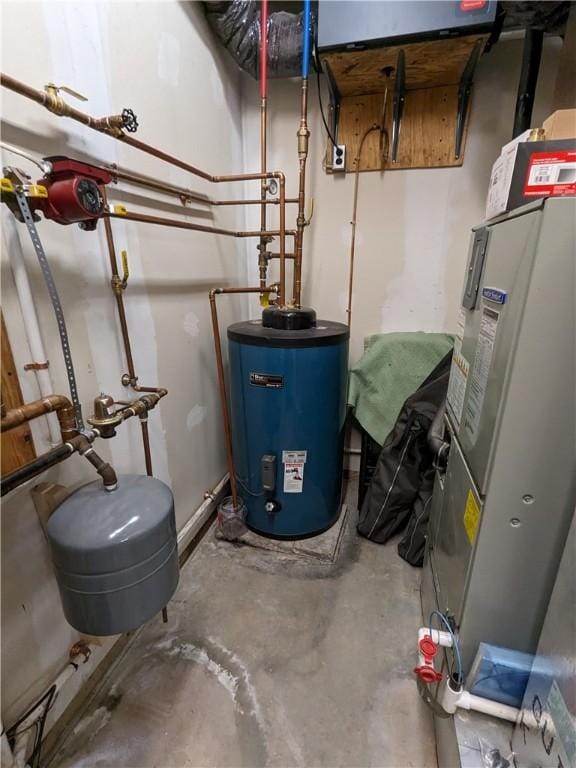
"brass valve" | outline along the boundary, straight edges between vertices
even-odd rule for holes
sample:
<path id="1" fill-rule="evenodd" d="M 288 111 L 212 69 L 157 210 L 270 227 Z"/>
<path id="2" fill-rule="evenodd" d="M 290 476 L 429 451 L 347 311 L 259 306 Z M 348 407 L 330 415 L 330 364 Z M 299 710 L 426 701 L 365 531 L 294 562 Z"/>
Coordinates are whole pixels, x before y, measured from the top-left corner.
<path id="1" fill-rule="evenodd" d="M 116 427 L 126 419 L 132 416 L 145 416 L 147 412 L 155 408 L 161 398 L 167 394 L 167 390 L 160 387 L 157 391 L 144 394 L 132 401 L 116 401 L 109 395 L 102 393 L 94 399 L 94 414 L 87 420 L 90 425 L 98 430 L 101 437 L 105 439 L 113 437 L 116 433 Z M 117 404 L 120 408 L 114 409 Z"/>
<path id="2" fill-rule="evenodd" d="M 300 160 L 305 160 L 308 154 L 310 132 L 306 125 L 301 125 L 297 133 L 298 143 L 298 153 Z"/>
<path id="3" fill-rule="evenodd" d="M 43 87 L 47 96 L 45 105 L 48 110 L 59 116 L 65 116 L 69 114 L 70 109 L 64 100 L 60 95 L 60 92 L 64 92 L 82 102 L 86 102 L 87 98 L 81 94 L 66 86 L 58 86 L 53 83 L 48 83 Z"/>
<path id="4" fill-rule="evenodd" d="M 111 285 L 113 290 L 116 294 L 120 294 L 127 286 L 129 275 L 128 252 L 122 249 L 121 254 L 123 273 L 122 277 L 115 275 L 111 278 Z"/>
<path id="5" fill-rule="evenodd" d="M 109 395 L 102 393 L 94 399 L 94 412 L 92 416 L 87 419 L 88 423 L 99 430 L 102 438 L 110 438 L 116 435 L 115 427 L 119 425 L 123 420 L 122 411 L 113 410 L 115 403 L 114 399 Z"/>

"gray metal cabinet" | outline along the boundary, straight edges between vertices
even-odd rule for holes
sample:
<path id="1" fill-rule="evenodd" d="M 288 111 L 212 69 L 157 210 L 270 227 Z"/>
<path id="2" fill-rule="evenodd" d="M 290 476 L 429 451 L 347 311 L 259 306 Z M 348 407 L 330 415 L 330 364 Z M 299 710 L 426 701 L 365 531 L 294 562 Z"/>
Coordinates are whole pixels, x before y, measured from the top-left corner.
<path id="1" fill-rule="evenodd" d="M 535 650 L 576 500 L 576 324 L 575 320 L 576 260 L 576 199 L 552 198 L 526 206 L 474 230 L 472 240 L 448 396 L 448 424 L 454 438 L 445 478 L 436 482 L 427 561 L 433 577 L 424 579 L 423 601 L 426 608 L 434 603 L 456 621 L 466 670 L 470 667 L 480 641 L 529 652 Z"/>

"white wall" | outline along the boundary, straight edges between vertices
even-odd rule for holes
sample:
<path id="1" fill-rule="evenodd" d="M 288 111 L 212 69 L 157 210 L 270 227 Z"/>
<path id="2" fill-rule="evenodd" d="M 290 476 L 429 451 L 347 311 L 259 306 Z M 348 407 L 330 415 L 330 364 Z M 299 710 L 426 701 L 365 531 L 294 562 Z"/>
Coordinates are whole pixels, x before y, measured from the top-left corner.
<path id="1" fill-rule="evenodd" d="M 90 98 L 81 108 L 98 117 L 132 106 L 140 121 L 139 137 L 213 173 L 243 172 L 243 156 L 239 75 L 219 46 L 214 44 L 199 4 L 172 2 L 3 2 L 2 71 L 41 89 L 46 82 L 65 84 Z M 179 529 L 203 500 L 203 493 L 224 475 L 225 465 L 207 293 L 212 285 L 245 283 L 245 247 L 241 241 L 198 233 L 113 221 L 117 250 L 128 249 L 131 274 L 125 297 L 137 371 L 142 385 L 165 385 L 170 393 L 149 417 L 155 473 L 174 489 Z M 44 539 L 27 486 L 5 498 L 2 509 L 2 707 L 6 726 L 28 705 L 66 661 L 68 650 L 78 636 L 64 620 Z M 38 228 L 56 277 L 66 315 L 85 417 L 91 413 L 91 399 L 102 390 L 121 398 L 131 394 L 119 383 L 125 368 L 102 224 L 93 234 L 45 221 Z M 210 185 L 66 119 L 56 118 L 37 105 L 2 89 L 2 138 L 40 156 L 60 154 L 116 163 L 142 173 L 161 174 L 168 180 L 217 197 L 236 197 L 245 193 L 242 185 Z M 38 307 L 56 392 L 68 393 L 55 322 L 25 228 L 18 225 Z M 5 247 L 2 260 L 2 305 L 26 401 L 39 397 L 33 373 L 23 373 L 23 365 L 30 359 Z M 138 423 L 127 422 L 112 442 L 98 442 L 98 450 L 110 457 L 119 472 L 145 472 Z M 133 188 L 123 193 L 111 186 L 108 197 L 131 209 L 180 216 L 175 199 L 165 198 L 157 212 L 143 205 L 150 193 Z M 86 461 L 76 457 L 40 478 L 62 483 L 76 483 L 97 478 Z M 214 224 L 239 229 L 245 224 L 241 208 L 219 208 Z M 244 315 L 242 300 L 221 300 L 222 327 Z M 46 424 L 40 419 L 35 426 L 38 453 L 48 448 Z M 208 208 L 191 211 L 188 219 L 210 224 L 214 217 Z M 3 152 L 3 164 L 12 163 L 37 173 L 26 161 Z M 54 712 L 60 712 L 76 688 L 72 684 Z"/>
<path id="2" fill-rule="evenodd" d="M 470 229 L 483 219 L 486 193 L 491 167 L 503 144 L 510 141 L 522 50 L 522 40 L 499 42 L 490 53 L 482 57 L 477 70 L 464 164 L 461 168 L 396 171 L 363 173 L 360 178 L 351 351 L 351 364 L 362 354 L 364 338 L 371 333 L 399 331 L 454 331 Z M 345 322 L 353 183 L 353 175 L 325 175 L 321 165 L 326 142 L 319 114 L 316 81 L 310 82 L 310 128 L 312 133 L 308 169 L 308 194 L 315 198 L 315 214 L 304 241 L 303 302 L 314 306 L 321 317 Z M 299 81 L 278 81 L 270 83 L 269 104 L 270 121 L 269 166 L 284 169 L 288 175 L 288 196 L 297 194 L 297 132 L 299 115 Z M 548 38 L 545 44 L 533 122 L 537 126 L 549 114 L 560 44 L 559 38 Z M 244 78 L 245 137 L 258 136 L 258 98 L 249 78 Z M 257 163 L 256 149 L 251 157 L 247 148 L 246 157 Z M 329 103 L 325 92 L 324 107 Z"/>

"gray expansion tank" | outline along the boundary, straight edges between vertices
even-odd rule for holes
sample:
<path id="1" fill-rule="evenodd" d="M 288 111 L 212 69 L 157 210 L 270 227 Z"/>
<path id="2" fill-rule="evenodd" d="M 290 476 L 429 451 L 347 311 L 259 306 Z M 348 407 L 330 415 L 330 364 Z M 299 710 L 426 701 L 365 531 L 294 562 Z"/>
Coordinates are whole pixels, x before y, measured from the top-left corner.
<path id="1" fill-rule="evenodd" d="M 83 633 L 100 636 L 117 634 L 136 628 L 160 611 L 170 599 L 178 584 L 179 570 L 173 495 L 167 485 L 152 476 L 124 475 L 119 477 L 117 490 L 108 493 L 99 480 L 82 487 L 69 496 L 54 512 L 48 522 L 47 531 L 65 616 L 73 627 Z"/>

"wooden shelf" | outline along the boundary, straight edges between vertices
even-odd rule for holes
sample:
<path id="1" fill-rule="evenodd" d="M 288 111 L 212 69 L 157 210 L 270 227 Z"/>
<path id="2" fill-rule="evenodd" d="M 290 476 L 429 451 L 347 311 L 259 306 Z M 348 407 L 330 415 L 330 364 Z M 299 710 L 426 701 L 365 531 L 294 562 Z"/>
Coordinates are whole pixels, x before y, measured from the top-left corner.
<path id="1" fill-rule="evenodd" d="M 406 89 L 411 90 L 434 87 L 444 85 L 458 84 L 474 46 L 479 39 L 485 43 L 488 36 L 487 34 L 414 43 L 405 45 L 346 52 L 329 53 L 322 55 L 322 61 L 328 64 L 341 96 L 383 93 L 389 78 L 385 75 L 386 68 L 391 68 L 390 81 L 394 81 L 397 60 L 399 51 L 404 50 L 406 58 Z"/>
<path id="2" fill-rule="evenodd" d="M 360 162 L 360 171 L 374 170 L 443 167 L 462 165 L 468 120 L 465 124 L 460 157 L 455 157 L 456 122 L 458 107 L 458 91 L 462 78 L 476 45 L 480 40 L 480 52 L 489 36 L 485 34 L 383 47 L 383 48 L 323 54 L 322 61 L 327 68 L 340 98 L 338 141 L 346 146 L 346 171 L 353 171 L 356 167 L 355 161 L 362 136 L 370 126 L 381 122 L 383 110 L 383 95 L 388 87 L 388 102 L 386 112 L 386 125 L 388 136 L 392 136 L 393 100 L 398 53 L 403 50 L 405 59 L 405 100 L 400 130 L 397 162 L 383 162 L 380 136 L 376 131 L 366 139 Z M 331 157 L 331 150 L 328 146 L 327 157 Z"/>

